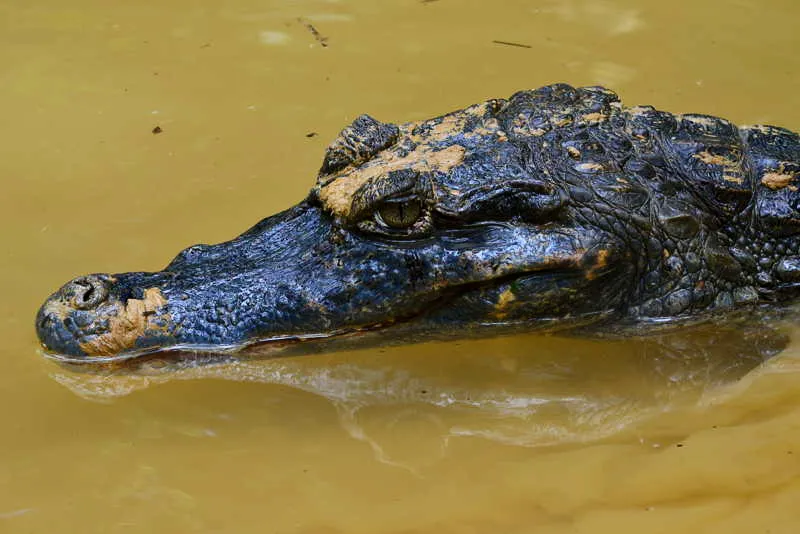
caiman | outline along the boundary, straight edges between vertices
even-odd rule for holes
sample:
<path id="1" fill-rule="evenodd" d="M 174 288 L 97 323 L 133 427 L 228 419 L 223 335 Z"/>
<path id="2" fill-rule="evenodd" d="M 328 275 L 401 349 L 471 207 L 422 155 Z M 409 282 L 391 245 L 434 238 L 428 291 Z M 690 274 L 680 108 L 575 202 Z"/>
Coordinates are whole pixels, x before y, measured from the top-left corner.
<path id="1" fill-rule="evenodd" d="M 727 120 L 700 114 L 671 114 L 649 106 L 625 107 L 616 94 L 602 87 L 577 88 L 556 84 L 481 103 L 430 120 L 394 125 L 361 114 L 327 148 L 316 184 L 306 199 L 223 244 L 191 246 L 178 254 L 162 271 L 86 275 L 70 281 L 47 299 L 36 317 L 36 330 L 46 352 L 74 361 L 111 361 L 166 351 L 193 353 L 244 351 L 253 349 L 311 351 L 323 341 L 361 338 L 386 342 L 488 335 L 509 330 L 611 331 L 624 325 L 650 325 L 695 320 L 788 303 L 800 293 L 800 136 L 776 126 L 738 127 Z"/>

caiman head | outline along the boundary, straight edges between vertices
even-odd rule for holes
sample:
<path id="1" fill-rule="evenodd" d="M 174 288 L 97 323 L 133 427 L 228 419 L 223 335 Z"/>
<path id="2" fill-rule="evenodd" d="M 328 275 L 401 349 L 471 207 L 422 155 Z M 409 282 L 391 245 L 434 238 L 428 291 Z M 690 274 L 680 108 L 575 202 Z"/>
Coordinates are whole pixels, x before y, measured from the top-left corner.
<path id="1" fill-rule="evenodd" d="M 47 299 L 35 320 L 39 338 L 47 351 L 82 360 L 125 358 L 161 350 L 219 351 L 284 344 L 289 340 L 344 337 L 367 331 L 387 340 L 400 331 L 408 339 L 490 333 L 492 326 L 567 328 L 632 315 L 670 316 L 713 305 L 733 305 L 731 284 L 722 281 L 717 288 L 693 286 L 688 297 L 679 293 L 687 282 L 664 282 L 667 271 L 685 268 L 667 259 L 702 237 L 704 252 L 721 211 L 744 201 L 737 182 L 726 183 L 725 198 L 702 210 L 693 199 L 698 188 L 675 187 L 674 173 L 653 156 L 666 114 L 648 118 L 651 109 L 626 110 L 609 90 L 555 85 L 476 105 L 434 119 L 398 125 L 384 124 L 364 115 L 345 128 L 327 150 L 315 187 L 302 203 L 262 221 L 230 242 L 188 247 L 160 272 L 85 275 L 68 283 Z M 721 268 L 736 271 L 737 261 L 716 257 Z M 702 252 L 699 261 L 707 276 L 713 265 Z"/>

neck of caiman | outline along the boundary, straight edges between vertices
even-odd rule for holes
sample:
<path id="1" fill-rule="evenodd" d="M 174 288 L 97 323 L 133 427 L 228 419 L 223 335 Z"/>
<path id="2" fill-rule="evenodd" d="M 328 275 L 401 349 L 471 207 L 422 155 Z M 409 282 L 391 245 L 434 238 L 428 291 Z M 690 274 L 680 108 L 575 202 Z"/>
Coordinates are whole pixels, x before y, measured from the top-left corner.
<path id="1" fill-rule="evenodd" d="M 636 318 L 676 317 L 741 308 L 764 302 L 783 302 L 800 296 L 800 193 L 797 181 L 800 176 L 800 152 L 795 134 L 779 127 L 759 126 L 738 128 L 726 120 L 702 115 L 673 115 L 645 107 L 622 109 L 629 141 L 634 149 L 625 167 L 651 184 L 646 216 L 628 218 L 639 234 L 628 240 L 639 250 L 638 285 L 628 309 L 628 316 Z"/>
<path id="2" fill-rule="evenodd" d="M 738 287 L 733 296 L 746 296 L 745 302 L 785 302 L 800 297 L 800 236 L 792 235 L 785 236 L 775 235 L 760 226 L 751 211 L 744 214 L 723 230 L 727 240 L 730 253 L 737 261 L 741 267 L 741 276 L 734 281 Z"/>
<path id="3" fill-rule="evenodd" d="M 800 236 L 776 236 L 754 224 L 753 210 L 749 209 L 723 227 L 701 229 L 695 237 L 689 240 L 666 236 L 662 239 L 651 239 L 643 244 L 646 268 L 640 269 L 638 299 L 627 309 L 630 317 L 673 317 L 697 313 L 727 310 L 769 302 L 774 303 L 786 302 L 800 297 Z"/>

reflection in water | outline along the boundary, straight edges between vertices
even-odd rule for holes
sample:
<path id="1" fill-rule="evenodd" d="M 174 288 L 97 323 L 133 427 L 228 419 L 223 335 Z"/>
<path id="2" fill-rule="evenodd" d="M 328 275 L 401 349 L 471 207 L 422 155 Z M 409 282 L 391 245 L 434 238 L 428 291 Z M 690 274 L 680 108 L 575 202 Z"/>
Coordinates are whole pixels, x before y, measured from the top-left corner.
<path id="1" fill-rule="evenodd" d="M 608 437 L 679 407 L 699 402 L 707 392 L 737 380 L 783 349 L 787 341 L 777 330 L 761 328 L 746 329 L 706 325 L 649 337 L 620 340 L 581 340 L 529 335 L 461 343 L 429 343 L 420 345 L 415 357 L 402 347 L 293 358 L 211 360 L 205 355 L 202 364 L 154 359 L 140 363 L 137 368 L 91 374 L 58 372 L 52 376 L 60 383 L 84 398 L 103 401 L 174 380 L 216 379 L 288 386 L 326 398 L 337 408 L 341 425 L 353 437 L 368 443 L 381 461 L 411 468 L 416 467 L 398 459 L 388 449 L 408 450 L 416 447 L 397 447 L 401 435 L 436 437 L 423 464 L 440 456 L 452 436 L 477 436 L 501 443 L 526 446 L 539 446 L 592 441 Z"/>

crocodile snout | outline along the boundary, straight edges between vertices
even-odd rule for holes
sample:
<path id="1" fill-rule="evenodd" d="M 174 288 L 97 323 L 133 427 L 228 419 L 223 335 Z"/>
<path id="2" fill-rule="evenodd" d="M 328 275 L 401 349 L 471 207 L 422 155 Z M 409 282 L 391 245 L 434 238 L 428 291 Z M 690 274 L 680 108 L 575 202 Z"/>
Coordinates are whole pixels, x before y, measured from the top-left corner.
<path id="1" fill-rule="evenodd" d="M 170 335 L 170 318 L 166 309 L 166 299 L 158 287 L 143 287 L 131 284 L 131 280 L 120 279 L 118 275 L 92 274 L 75 278 L 64 285 L 47 299 L 38 312 L 36 327 L 39 339 L 48 351 L 70 356 L 104 356 L 147 347 L 156 340 Z"/>
<path id="2" fill-rule="evenodd" d="M 75 354 L 82 354 L 79 345 L 79 333 L 90 326 L 90 317 L 92 313 L 108 301 L 112 280 L 110 276 L 105 274 L 92 274 L 76 278 L 65 284 L 48 298 L 39 310 L 36 322 L 37 333 L 44 346 L 50 350 Z"/>

